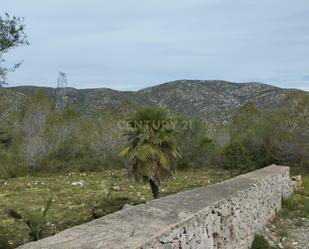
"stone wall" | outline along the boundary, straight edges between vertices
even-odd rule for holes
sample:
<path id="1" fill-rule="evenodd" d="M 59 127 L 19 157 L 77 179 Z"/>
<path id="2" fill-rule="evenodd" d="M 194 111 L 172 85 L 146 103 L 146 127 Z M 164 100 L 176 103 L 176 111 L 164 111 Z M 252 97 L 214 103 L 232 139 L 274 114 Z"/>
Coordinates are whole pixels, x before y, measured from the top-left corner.
<path id="1" fill-rule="evenodd" d="M 19 247 L 23 249 L 122 249 L 128 248 L 139 249 L 190 249 L 246 249 L 250 248 L 254 235 L 263 228 L 281 207 L 281 198 L 292 193 L 293 187 L 289 177 L 289 168 L 274 165 L 216 184 L 169 196 L 141 205 L 130 207 L 83 225 L 77 226 L 62 232 L 54 236 Z"/>

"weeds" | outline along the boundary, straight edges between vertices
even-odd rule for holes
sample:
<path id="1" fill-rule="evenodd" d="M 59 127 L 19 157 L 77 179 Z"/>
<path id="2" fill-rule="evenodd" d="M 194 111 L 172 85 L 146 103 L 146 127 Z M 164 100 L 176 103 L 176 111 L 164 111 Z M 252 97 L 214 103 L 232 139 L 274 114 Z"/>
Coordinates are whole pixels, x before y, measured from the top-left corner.
<path id="1" fill-rule="evenodd" d="M 295 211 L 298 207 L 298 203 L 294 198 L 296 197 L 290 197 L 288 198 L 283 198 L 282 201 L 282 207 L 288 210 L 289 211 Z"/>
<path id="2" fill-rule="evenodd" d="M 46 216 L 51 206 L 52 202 L 52 198 L 50 198 L 43 209 L 39 211 L 33 211 L 28 210 L 23 213 L 25 214 L 20 214 L 16 211 L 12 209 L 10 209 L 6 210 L 6 214 L 10 217 L 15 219 L 16 220 L 21 221 L 25 223 L 29 230 L 29 235 L 31 239 L 31 240 L 36 241 L 44 237 L 43 236 L 43 235 L 46 228 Z"/>

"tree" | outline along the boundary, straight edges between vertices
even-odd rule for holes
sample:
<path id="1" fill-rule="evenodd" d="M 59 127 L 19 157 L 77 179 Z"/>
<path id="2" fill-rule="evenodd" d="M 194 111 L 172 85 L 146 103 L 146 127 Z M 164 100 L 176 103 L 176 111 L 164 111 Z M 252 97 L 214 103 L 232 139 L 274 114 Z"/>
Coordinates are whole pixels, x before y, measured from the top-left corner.
<path id="1" fill-rule="evenodd" d="M 275 146 L 274 157 L 279 163 L 293 165 L 300 165 L 309 164 L 309 95 L 300 93 L 289 93 L 284 103 L 284 107 L 283 111 L 278 111 L 272 114 L 272 115 L 268 120 L 268 125 L 273 132 L 272 139 Z"/>
<path id="2" fill-rule="evenodd" d="M 26 34 L 24 32 L 25 27 L 23 23 L 23 19 L 15 16 L 11 17 L 7 12 L 2 18 L 0 15 L 0 87 L 5 83 L 7 74 L 10 71 L 14 71 L 18 67 L 19 67 L 21 63 L 17 63 L 11 68 L 4 67 L 2 63 L 5 63 L 5 59 L 3 58 L 3 54 L 7 53 L 11 49 L 24 45 L 28 45 L 29 44 L 27 40 Z"/>
<path id="3" fill-rule="evenodd" d="M 177 144 L 181 151 L 185 156 L 178 160 L 177 163 L 178 168 L 183 169 L 194 167 L 198 167 L 210 165 L 211 155 L 216 146 L 213 140 L 209 138 L 208 133 L 208 128 L 201 120 L 197 119 L 190 119 L 179 116 L 175 121 L 176 127 L 175 131 L 175 135 L 177 140 Z"/>
<path id="4" fill-rule="evenodd" d="M 244 157 L 247 156 L 245 161 L 247 165 L 237 165 L 249 169 L 260 168 L 272 163 L 271 156 L 271 151 L 273 147 L 271 143 L 269 135 L 270 131 L 265 126 L 263 122 L 265 118 L 263 113 L 258 110 L 252 102 L 246 102 L 234 116 L 232 122 L 230 126 L 230 131 L 231 137 L 230 146 L 227 146 L 228 150 L 232 148 L 237 149 L 238 152 L 244 151 Z M 230 163 L 234 164 L 233 162 Z"/>
<path id="5" fill-rule="evenodd" d="M 225 164 L 225 168 L 230 170 L 232 173 L 234 169 L 241 168 L 245 168 L 249 166 L 248 163 L 248 156 L 244 147 L 241 143 L 237 142 L 227 145 L 223 150 L 223 154 L 222 152 L 224 162 Z"/>
<path id="6" fill-rule="evenodd" d="M 87 136 L 91 149 L 97 156 L 105 167 L 113 166 L 118 165 L 123 163 L 117 155 L 117 152 L 123 147 L 125 142 L 125 138 L 121 136 L 121 132 L 125 129 L 126 124 L 122 121 L 126 119 L 124 118 L 132 115 L 132 107 L 128 105 L 122 105 L 117 113 L 113 113 L 108 107 L 102 109 L 94 118 L 88 125 L 87 129 L 89 134 Z"/>
<path id="7" fill-rule="evenodd" d="M 44 133 L 46 129 L 46 124 L 47 122 L 53 107 L 52 103 L 48 96 L 42 91 L 36 91 L 32 96 L 28 98 L 24 106 L 24 110 L 22 112 L 23 119 L 23 123 L 22 132 L 24 140 L 21 146 L 21 151 L 25 160 L 28 164 L 32 171 L 36 171 L 38 161 L 42 159 L 46 153 L 49 145 L 47 141 Z"/>
<path id="8" fill-rule="evenodd" d="M 254 104 L 250 102 L 246 102 L 240 109 L 233 117 L 231 125 L 231 138 L 232 140 L 236 137 L 243 134 L 253 128 L 259 121 L 262 115 L 260 111 L 256 108 Z"/>
<path id="9" fill-rule="evenodd" d="M 128 138 L 129 145 L 121 151 L 120 156 L 124 156 L 128 158 L 129 163 L 128 174 L 136 180 L 141 181 L 148 182 L 150 185 L 154 199 L 159 198 L 159 190 L 158 186 L 165 180 L 171 176 L 175 172 L 174 161 L 177 158 L 181 156 L 176 144 L 174 136 L 174 131 L 171 124 L 171 119 L 165 109 L 150 107 L 145 107 L 140 109 L 129 122 L 130 130 L 126 131 L 124 135 Z"/>

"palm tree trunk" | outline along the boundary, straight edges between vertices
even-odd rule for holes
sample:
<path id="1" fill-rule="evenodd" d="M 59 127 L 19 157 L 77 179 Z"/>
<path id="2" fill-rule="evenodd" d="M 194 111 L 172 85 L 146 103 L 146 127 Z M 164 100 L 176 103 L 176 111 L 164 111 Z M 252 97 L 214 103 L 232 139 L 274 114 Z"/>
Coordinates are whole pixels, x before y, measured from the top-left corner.
<path id="1" fill-rule="evenodd" d="M 156 183 L 150 178 L 149 181 L 151 189 L 154 199 L 158 199 L 160 196 L 159 189 Z"/>

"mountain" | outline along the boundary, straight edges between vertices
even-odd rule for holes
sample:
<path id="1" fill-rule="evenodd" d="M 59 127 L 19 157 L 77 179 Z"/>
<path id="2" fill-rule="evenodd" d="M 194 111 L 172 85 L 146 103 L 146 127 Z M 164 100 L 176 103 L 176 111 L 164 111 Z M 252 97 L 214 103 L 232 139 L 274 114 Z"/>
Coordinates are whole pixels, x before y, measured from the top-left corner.
<path id="1" fill-rule="evenodd" d="M 228 122 L 233 114 L 245 103 L 249 101 L 253 102 L 260 110 L 265 111 L 279 109 L 284 101 L 286 94 L 292 92 L 309 93 L 293 89 L 284 89 L 260 83 L 234 83 L 225 81 L 213 80 L 178 80 L 147 88 L 135 92 L 125 91 L 119 91 L 106 88 L 90 89 L 81 89 L 67 88 L 66 94 L 68 104 L 74 108 L 83 115 L 92 115 L 98 112 L 104 107 L 108 107 L 115 111 L 125 102 L 130 103 L 135 109 L 145 105 L 157 105 L 166 107 L 174 113 L 181 113 L 190 116 L 197 117 L 211 124 L 218 124 L 224 122 Z M 58 90 L 53 88 L 26 86 L 1 89 L 7 91 L 7 95 L 18 96 L 18 98 L 29 95 L 38 90 L 44 90 L 52 99 L 56 100 Z"/>

